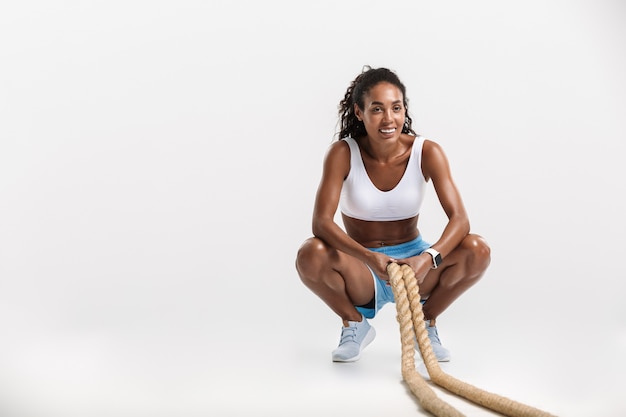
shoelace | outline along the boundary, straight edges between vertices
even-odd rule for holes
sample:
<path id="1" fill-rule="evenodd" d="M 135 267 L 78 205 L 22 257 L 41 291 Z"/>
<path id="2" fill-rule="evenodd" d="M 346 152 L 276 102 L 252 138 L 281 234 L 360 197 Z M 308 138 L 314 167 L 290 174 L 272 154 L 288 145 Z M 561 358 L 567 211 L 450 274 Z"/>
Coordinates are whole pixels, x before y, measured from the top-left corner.
<path id="1" fill-rule="evenodd" d="M 342 329 L 340 344 L 342 344 L 348 341 L 356 341 L 356 328 L 354 327 L 346 327 Z"/>

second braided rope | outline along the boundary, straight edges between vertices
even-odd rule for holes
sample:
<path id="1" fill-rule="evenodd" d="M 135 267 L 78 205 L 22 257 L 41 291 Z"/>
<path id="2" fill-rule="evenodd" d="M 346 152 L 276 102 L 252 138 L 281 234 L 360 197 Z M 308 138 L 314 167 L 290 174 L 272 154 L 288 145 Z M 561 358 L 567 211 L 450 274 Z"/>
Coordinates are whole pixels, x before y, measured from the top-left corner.
<path id="1" fill-rule="evenodd" d="M 392 262 L 387 268 L 396 303 L 397 317 L 400 327 L 402 347 L 402 375 L 412 391 L 424 408 L 439 417 L 458 416 L 462 414 L 441 400 L 437 401 L 430 399 L 431 394 L 427 393 L 426 388 L 434 395 L 430 387 L 415 369 L 413 336 L 415 335 L 425 365 L 431 380 L 436 384 L 461 397 L 510 417 L 548 417 L 553 415 L 538 409 L 481 389 L 457 379 L 442 371 L 431 347 L 424 320 L 418 285 L 413 270 L 407 265 L 402 265 Z"/>

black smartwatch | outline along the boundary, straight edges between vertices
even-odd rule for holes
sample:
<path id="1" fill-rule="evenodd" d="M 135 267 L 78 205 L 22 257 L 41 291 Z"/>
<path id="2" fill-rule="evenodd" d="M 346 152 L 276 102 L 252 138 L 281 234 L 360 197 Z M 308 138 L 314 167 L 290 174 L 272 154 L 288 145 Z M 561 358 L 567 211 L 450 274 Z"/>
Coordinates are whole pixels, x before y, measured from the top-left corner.
<path id="1" fill-rule="evenodd" d="M 432 269 L 437 269 L 440 264 L 441 264 L 442 260 L 441 254 L 436 250 L 431 247 L 425 250 L 424 249 L 424 253 L 427 253 L 431 255 L 433 263 Z"/>

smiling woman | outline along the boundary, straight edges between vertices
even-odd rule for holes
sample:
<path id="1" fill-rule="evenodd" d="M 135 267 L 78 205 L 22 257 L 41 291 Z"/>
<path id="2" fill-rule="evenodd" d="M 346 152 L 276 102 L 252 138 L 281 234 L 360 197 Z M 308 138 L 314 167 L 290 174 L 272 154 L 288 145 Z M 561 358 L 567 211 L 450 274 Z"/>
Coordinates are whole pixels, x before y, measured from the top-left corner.
<path id="1" fill-rule="evenodd" d="M 490 248 L 482 237 L 470 233 L 469 220 L 459 192 L 453 180 L 447 158 L 439 144 L 415 134 L 409 114 L 405 86 L 394 72 L 385 68 L 366 68 L 349 86 L 339 108 L 341 127 L 338 140 L 330 146 L 325 159 L 322 177 L 317 192 L 313 216 L 313 236 L 304 242 L 297 253 L 296 268 L 303 283 L 326 303 L 343 321 L 340 343 L 331 356 L 334 362 L 349 362 L 359 360 L 362 349 L 375 338 L 375 331 L 368 322 L 386 303 L 395 302 L 386 267 L 392 262 L 408 265 L 415 273 L 420 289 L 430 342 L 439 361 L 450 361 L 450 352 L 441 345 L 435 321 L 458 297 L 481 278 L 490 262 Z M 419 214 L 429 180 L 433 183 L 439 201 L 449 220 L 442 233 L 432 245 L 423 240 L 418 228 Z M 339 207 L 341 211 L 345 231 L 333 220 Z"/>

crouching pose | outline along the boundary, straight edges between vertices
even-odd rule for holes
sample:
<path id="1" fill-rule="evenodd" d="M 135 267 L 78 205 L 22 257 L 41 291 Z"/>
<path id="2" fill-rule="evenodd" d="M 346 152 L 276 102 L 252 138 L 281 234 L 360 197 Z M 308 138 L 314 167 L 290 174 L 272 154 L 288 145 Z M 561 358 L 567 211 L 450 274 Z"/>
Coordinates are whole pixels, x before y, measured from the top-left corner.
<path id="1" fill-rule="evenodd" d="M 405 87 L 394 72 L 384 68 L 367 68 L 352 82 L 339 106 L 340 124 L 339 139 L 331 144 L 325 157 L 321 180 L 317 191 L 312 222 L 313 236 L 305 241 L 297 252 L 296 269 L 303 283 L 329 306 L 343 321 L 339 345 L 332 353 L 332 361 L 347 362 L 359 360 L 362 350 L 375 338 L 375 330 L 368 322 L 386 303 L 395 302 L 386 269 L 390 262 L 409 265 L 415 273 L 419 287 L 430 342 L 438 361 L 450 361 L 450 353 L 440 342 L 435 320 L 462 294 L 479 280 L 490 263 L 490 248 L 482 237 L 470 233 L 470 224 L 461 196 L 453 180 L 446 155 L 439 144 L 414 133 L 408 110 Z M 448 219 L 440 237 L 432 244 L 423 239 L 418 228 L 418 219 L 428 181 L 432 181 L 437 197 Z M 342 213 L 343 229 L 334 220 L 338 207 Z"/>

